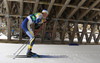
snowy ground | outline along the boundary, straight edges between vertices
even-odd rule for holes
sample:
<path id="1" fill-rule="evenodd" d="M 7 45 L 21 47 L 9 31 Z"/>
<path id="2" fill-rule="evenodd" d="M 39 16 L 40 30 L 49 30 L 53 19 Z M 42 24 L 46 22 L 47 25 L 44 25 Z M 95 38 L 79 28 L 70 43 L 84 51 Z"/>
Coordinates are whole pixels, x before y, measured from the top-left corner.
<path id="1" fill-rule="evenodd" d="M 34 44 L 33 48 L 32 52 L 33 51 L 41 55 L 45 55 L 47 57 L 41 58 L 19 58 L 13 59 L 14 55 L 12 54 L 23 44 L 12 44 L 4 43 L 0 43 L 0 63 L 100 63 L 100 45 L 81 45 L 77 46 L 61 45 L 54 45 L 48 44 L 50 45 L 44 44 Z M 21 53 L 20 55 L 25 55 L 27 50 L 27 46 Z"/>

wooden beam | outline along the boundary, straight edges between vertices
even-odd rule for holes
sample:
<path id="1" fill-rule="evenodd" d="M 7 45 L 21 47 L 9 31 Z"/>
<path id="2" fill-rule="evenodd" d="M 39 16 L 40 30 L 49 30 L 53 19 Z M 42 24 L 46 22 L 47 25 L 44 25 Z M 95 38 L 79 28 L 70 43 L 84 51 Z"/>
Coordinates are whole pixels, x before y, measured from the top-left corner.
<path id="1" fill-rule="evenodd" d="M 92 29 L 89 37 L 87 43 L 90 43 L 92 37 L 95 31 L 96 25 L 98 24 L 95 23 L 93 28 Z"/>
<path id="2" fill-rule="evenodd" d="M 96 41 L 96 37 L 94 33 L 93 35 L 94 41 Z"/>
<path id="3" fill-rule="evenodd" d="M 23 13 L 23 0 L 20 0 L 20 14 L 22 17 Z"/>
<path id="4" fill-rule="evenodd" d="M 89 18 L 87 19 L 90 20 L 100 14 L 100 12 L 93 11 Z M 99 4 L 94 7 L 99 8 L 100 6 L 100 4 Z"/>
<path id="5" fill-rule="evenodd" d="M 9 10 L 11 14 L 11 6 L 12 4 L 11 3 L 13 2 L 9 1 L 8 6 L 9 4 Z"/>
<path id="6" fill-rule="evenodd" d="M 90 7 L 88 10 L 82 12 L 79 18 L 80 19 L 84 17 L 92 8 L 93 10 L 93 6 L 94 8 L 100 1 L 100 0 L 96 0 Z"/>
<path id="7" fill-rule="evenodd" d="M 64 40 L 66 31 L 68 31 L 68 26 L 67 28 L 68 22 L 67 20 L 64 25 L 62 35 L 61 42 L 65 41 Z"/>
<path id="8" fill-rule="evenodd" d="M 100 39 L 100 31 L 99 29 L 99 33 L 97 38 L 95 42 L 95 43 L 99 44 L 98 43 Z"/>
<path id="9" fill-rule="evenodd" d="M 76 0 L 73 4 L 74 5 L 76 5 L 79 1 L 80 0 Z"/>
<path id="10" fill-rule="evenodd" d="M 6 13 L 9 14 L 10 14 L 9 9 L 8 2 L 9 1 L 5 0 L 4 1 L 6 8 Z"/>
<path id="11" fill-rule="evenodd" d="M 19 40 L 22 40 L 22 30 L 21 26 L 23 19 L 22 18 L 18 19 L 20 20 L 19 25 L 19 34 L 20 32 L 19 36 Z"/>
<path id="12" fill-rule="evenodd" d="M 79 43 L 82 43 L 83 38 L 87 30 L 86 29 L 88 24 L 86 23 L 84 23 L 83 31 L 82 32 Z"/>
<path id="13" fill-rule="evenodd" d="M 99 29 L 98 28 L 99 32 L 97 39 L 96 38 L 95 43 L 97 43 L 97 45 L 100 39 L 100 28 Z M 97 21 L 97 22 L 100 21 L 100 17 Z M 98 24 L 99 28 L 100 26 Z"/>
<path id="14" fill-rule="evenodd" d="M 88 0 L 85 5 L 85 6 L 89 6 L 89 5 L 91 1 L 92 0 Z"/>
<path id="15" fill-rule="evenodd" d="M 89 20 L 100 14 L 100 12 L 96 12 L 92 13 L 88 19 Z"/>
<path id="16" fill-rule="evenodd" d="M 87 21 L 85 20 L 79 20 L 80 23 L 85 23 Z M 12 17 L 19 17 L 21 15 L 9 15 Z M 92 20 L 88 20 L 88 23 L 94 23 L 96 22 Z M 75 22 L 77 20 L 73 19 L 67 19 L 71 21 L 71 22 Z M 59 18 L 58 20 L 65 21 L 66 19 Z M 6 14 L 0 14 L 0 16 L 6 16 Z M 28 16 L 22 16 L 24 18 Z M 54 20 L 56 18 L 51 18 Z M 97 23 L 99 24 L 100 22 L 98 21 Z M 99 19 L 98 18 L 98 20 L 99 20 Z"/>
<path id="17" fill-rule="evenodd" d="M 7 40 L 11 40 L 11 25 L 10 21 L 11 21 L 9 17 L 10 17 L 9 6 L 7 0 L 4 0 L 4 2 L 6 7 L 6 11 L 7 15 L 6 13 L 7 23 L 7 27 L 8 31 Z"/>
<path id="18" fill-rule="evenodd" d="M 69 38 L 69 42 L 71 42 L 71 39 L 72 33 L 70 29 L 71 29 L 70 25 L 68 24 L 68 31 L 67 31 L 68 33 Z M 68 32 L 69 31 L 70 31 L 70 33 Z"/>
<path id="19" fill-rule="evenodd" d="M 91 20 L 88 20 L 89 25 L 90 24 L 95 23 L 95 21 Z M 86 22 L 86 20 L 84 20 L 80 19 L 79 22 L 79 23 L 83 23 L 82 24 Z M 67 19 L 71 22 L 75 22 L 77 20 L 75 19 Z M 9 15 L 12 17 L 19 17 L 21 15 Z M 67 20 L 65 19 L 60 18 L 57 20 L 63 21 Z M 0 16 L 6 16 L 6 14 L 0 14 Z M 96 23 L 100 24 L 100 21 L 99 21 Z M 28 16 L 22 16 L 24 18 Z M 55 18 L 52 18 L 53 21 Z M 96 21 L 99 20 L 98 18 Z"/>
<path id="20" fill-rule="evenodd" d="M 52 41 L 54 41 L 55 37 L 55 35 L 57 28 L 58 21 L 55 21 L 54 24 L 52 34 Z"/>
<path id="21" fill-rule="evenodd" d="M 36 0 L 35 3 L 35 5 L 33 10 L 33 14 L 36 13 L 39 2 L 39 0 Z"/>
<path id="22" fill-rule="evenodd" d="M 19 36 L 19 40 L 22 40 L 22 31 L 21 24 L 23 20 L 22 16 L 23 14 L 23 0 L 20 0 L 20 17 L 19 21 L 20 19 L 19 26 L 19 32 L 20 32 Z"/>
<path id="23" fill-rule="evenodd" d="M 83 9 L 88 10 L 89 8 L 85 6 L 81 6 L 80 9 Z M 51 3 L 45 2 L 39 2 L 39 4 L 43 4 L 48 5 Z M 57 6 L 63 6 L 63 4 L 55 3 L 52 5 Z M 66 7 L 76 8 L 78 6 L 73 5 L 69 5 Z M 23 1 L 26 3 L 35 3 L 35 1 Z M 100 9 L 98 8 L 94 8 L 90 10 L 100 11 Z"/>
<path id="24" fill-rule="evenodd" d="M 79 43 L 81 42 L 79 42 L 81 37 L 80 34 L 81 33 L 77 33 L 78 44 Z M 77 27 L 77 32 L 80 32 L 79 31 L 78 26 Z"/>
<path id="25" fill-rule="evenodd" d="M 19 0 L 6 0 L 9 1 L 21 1 Z"/>
<path id="26" fill-rule="evenodd" d="M 89 39 L 88 35 L 87 30 L 85 34 L 86 40 L 87 43 L 88 41 L 88 37 Z"/>
<path id="27" fill-rule="evenodd" d="M 56 0 L 51 0 L 51 4 L 50 2 L 48 9 L 48 11 L 49 13 L 51 9 L 55 1 Z"/>
<path id="28" fill-rule="evenodd" d="M 78 22 L 76 20 L 74 27 L 71 37 L 71 42 L 72 44 L 75 36 L 75 34 L 77 30 Z"/>
<path id="29" fill-rule="evenodd" d="M 35 3 L 35 1 L 31 1 L 27 0 L 27 1 L 24 0 L 25 3 Z"/>
<path id="30" fill-rule="evenodd" d="M 44 26 L 42 30 L 41 38 L 41 42 L 44 42 L 44 37 L 46 30 L 45 32 L 46 28 L 46 23 L 44 23 Z"/>
<path id="31" fill-rule="evenodd" d="M 89 25 L 90 24 L 95 23 L 95 21 L 91 20 L 88 20 Z M 86 22 L 86 20 L 84 20 L 80 19 L 79 22 L 79 23 L 83 23 L 82 24 Z M 73 19 L 67 19 L 71 22 L 75 22 L 77 20 Z M 19 17 L 21 15 L 9 15 L 12 17 Z M 60 18 L 57 20 L 63 21 L 67 20 L 65 19 Z M 0 14 L 0 16 L 6 16 L 6 14 Z M 100 24 L 100 21 L 99 21 L 96 23 Z M 24 18 L 28 16 L 22 16 Z M 53 21 L 55 18 L 52 18 Z M 96 21 L 99 20 L 98 18 Z"/>
<path id="32" fill-rule="evenodd" d="M 81 1 L 75 9 L 69 14 L 68 18 L 72 17 L 75 13 L 83 4 L 86 0 L 81 0 Z"/>
<path id="33" fill-rule="evenodd" d="M 70 1 L 71 0 L 67 0 L 59 12 L 56 17 L 59 18 L 63 12 L 66 8 Z"/>
<path id="34" fill-rule="evenodd" d="M 87 21 L 85 20 L 78 20 L 80 24 L 81 23 L 85 23 Z M 73 19 L 67 19 L 71 22 L 75 22 L 77 20 Z M 67 20 L 65 19 L 60 18 L 60 19 L 57 20 L 63 21 Z M 89 23 L 95 23 L 95 21 L 91 21 L 93 20 L 89 21 L 87 22 Z M 56 18 L 51 18 L 54 20 Z M 100 22 L 98 21 L 97 23 L 99 24 Z M 98 20 L 99 20 L 99 19 L 98 18 Z"/>

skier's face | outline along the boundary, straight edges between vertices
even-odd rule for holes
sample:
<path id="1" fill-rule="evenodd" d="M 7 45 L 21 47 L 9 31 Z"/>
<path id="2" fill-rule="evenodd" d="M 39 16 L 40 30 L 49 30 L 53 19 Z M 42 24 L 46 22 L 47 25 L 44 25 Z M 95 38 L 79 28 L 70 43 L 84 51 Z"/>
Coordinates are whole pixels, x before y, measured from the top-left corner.
<path id="1" fill-rule="evenodd" d="M 47 13 L 43 13 L 43 17 L 45 18 L 49 15 Z"/>

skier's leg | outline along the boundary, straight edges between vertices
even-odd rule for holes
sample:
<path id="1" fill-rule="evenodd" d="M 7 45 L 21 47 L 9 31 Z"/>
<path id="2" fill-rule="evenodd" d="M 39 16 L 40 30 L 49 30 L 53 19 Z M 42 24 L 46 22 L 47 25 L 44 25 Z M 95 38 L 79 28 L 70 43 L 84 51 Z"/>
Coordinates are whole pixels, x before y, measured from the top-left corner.
<path id="1" fill-rule="evenodd" d="M 25 18 L 21 25 L 22 28 L 30 38 L 29 45 L 28 49 L 27 54 L 29 53 L 33 53 L 31 52 L 32 48 L 32 47 L 34 43 L 35 39 L 34 34 L 30 26 L 28 18 Z"/>
<path id="2" fill-rule="evenodd" d="M 37 57 L 39 56 L 35 53 L 31 52 L 33 44 L 34 44 L 35 40 L 34 34 L 32 39 L 32 34 L 31 34 L 28 32 L 26 32 L 30 35 L 28 36 L 31 36 L 31 39 L 30 39 L 28 48 L 27 53 L 27 57 Z"/>

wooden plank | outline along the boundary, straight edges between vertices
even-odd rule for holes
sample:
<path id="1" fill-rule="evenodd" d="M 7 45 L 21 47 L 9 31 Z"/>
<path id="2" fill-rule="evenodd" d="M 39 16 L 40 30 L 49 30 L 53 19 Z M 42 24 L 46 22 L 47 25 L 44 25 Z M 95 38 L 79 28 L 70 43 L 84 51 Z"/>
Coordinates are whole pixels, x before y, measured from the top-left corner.
<path id="1" fill-rule="evenodd" d="M 23 19 L 20 18 L 19 21 L 20 19 L 19 26 L 19 40 L 22 40 L 22 30 L 21 26 Z"/>
<path id="2" fill-rule="evenodd" d="M 39 0 L 36 0 L 35 3 L 35 5 L 33 10 L 33 14 L 36 13 L 39 2 Z"/>
<path id="3" fill-rule="evenodd" d="M 86 10 L 90 9 L 88 7 L 82 6 L 81 5 L 80 9 Z M 73 5 L 69 5 L 66 7 L 76 8 L 78 6 Z M 100 11 L 100 9 L 98 8 L 94 8 L 90 10 L 99 11 Z M 58 6 L 63 6 L 63 4 L 54 3 L 56 4 L 53 5 Z"/>
<path id="4" fill-rule="evenodd" d="M 85 20 L 81 20 L 80 18 L 79 23 L 85 23 L 87 21 Z M 71 22 L 75 22 L 77 20 L 73 19 L 67 19 Z M 95 23 L 95 21 L 89 20 L 88 23 L 92 23 L 90 24 Z M 57 20 L 63 21 L 67 20 L 65 19 L 60 18 Z M 56 18 L 51 18 L 54 20 Z M 96 22 L 99 24 L 100 22 Z M 98 18 L 98 20 L 99 20 L 99 19 Z"/>
<path id="5" fill-rule="evenodd" d="M 99 29 L 98 28 L 99 32 L 97 39 L 96 38 L 95 43 L 97 43 L 97 45 L 100 39 L 100 28 Z M 97 21 L 97 22 L 100 21 L 100 17 Z M 99 28 L 100 26 L 98 24 Z"/>
<path id="6" fill-rule="evenodd" d="M 69 27 L 66 26 L 68 25 L 68 21 L 65 22 L 65 24 L 64 24 L 63 32 L 62 32 L 62 38 L 61 38 L 61 42 L 63 42 L 64 41 L 65 33 L 66 33 L 66 31 L 68 31 L 68 29 L 67 28 Z M 67 29 L 67 30 L 66 29 Z"/>
<path id="7" fill-rule="evenodd" d="M 89 6 L 89 5 L 91 2 L 91 0 L 88 0 L 85 5 L 85 6 Z"/>
<path id="8" fill-rule="evenodd" d="M 88 20 L 89 25 L 90 24 L 95 23 L 95 21 L 91 20 Z M 84 20 L 80 19 L 79 22 L 79 23 L 83 23 L 82 24 L 86 22 L 86 20 Z M 77 20 L 75 19 L 67 19 L 70 20 L 70 22 L 75 22 Z M 19 17 L 21 15 L 9 15 L 12 17 Z M 63 21 L 67 20 L 66 19 L 60 18 L 58 20 Z M 0 16 L 6 16 L 6 14 L 0 14 Z M 100 21 L 99 21 L 96 23 L 100 24 Z M 28 16 L 22 16 L 24 18 Z M 52 18 L 53 21 L 55 18 Z M 96 21 L 99 20 L 98 18 Z"/>
<path id="9" fill-rule="evenodd" d="M 8 6 L 9 4 L 9 10 L 11 14 L 11 4 L 12 6 L 11 1 L 9 1 Z"/>
<path id="10" fill-rule="evenodd" d="M 75 36 L 75 34 L 77 30 L 78 22 L 76 20 L 74 27 L 71 37 L 71 42 L 72 44 Z"/>
<path id="11" fill-rule="evenodd" d="M 86 29 L 88 24 L 86 23 L 84 23 L 83 31 L 82 32 L 79 43 L 82 43 L 83 38 L 87 30 Z"/>
<path id="12" fill-rule="evenodd" d="M 96 41 L 96 36 L 97 35 L 93 34 L 94 41 Z"/>
<path id="13" fill-rule="evenodd" d="M 80 37 L 81 39 L 80 33 L 77 33 L 77 34 L 78 44 L 80 40 Z M 80 32 L 79 31 L 78 26 L 77 27 L 77 32 Z"/>
<path id="14" fill-rule="evenodd" d="M 71 0 L 67 0 L 61 9 L 57 15 L 57 17 L 58 19 L 66 8 L 70 1 Z"/>
<path id="15" fill-rule="evenodd" d="M 71 32 L 70 27 L 68 23 L 68 29 L 67 33 L 68 31 L 69 38 L 69 42 L 71 42 L 71 40 L 72 32 L 69 33 L 68 30 L 69 32 L 70 30 Z"/>
<path id="16" fill-rule="evenodd" d="M 100 1 L 100 0 L 96 0 L 90 7 L 88 10 L 82 12 L 79 18 L 80 19 L 84 17 L 92 8 L 93 10 L 93 6 L 94 8 Z"/>
<path id="17" fill-rule="evenodd" d="M 10 21 L 11 21 L 9 17 L 10 17 L 9 13 L 10 14 L 9 10 L 9 6 L 7 0 L 4 0 L 4 2 L 6 7 L 6 11 L 7 15 L 6 13 L 7 23 L 7 27 L 8 31 L 7 40 L 11 40 L 11 25 Z"/>
<path id="18" fill-rule="evenodd" d="M 35 1 L 27 1 L 29 0 L 26 1 L 24 0 L 25 3 L 35 3 Z"/>
<path id="19" fill-rule="evenodd" d="M 89 20 L 100 14 L 100 12 L 96 12 L 92 13 L 88 19 Z"/>
<path id="20" fill-rule="evenodd" d="M 55 35 L 57 28 L 58 21 L 55 21 L 54 24 L 52 34 L 52 41 L 54 41 L 55 37 Z"/>
<path id="21" fill-rule="evenodd" d="M 73 4 L 74 5 L 76 5 L 79 1 L 80 0 L 76 0 Z"/>
<path id="22" fill-rule="evenodd" d="M 21 1 L 19 0 L 6 0 L 9 1 Z"/>
<path id="23" fill-rule="evenodd" d="M 23 0 L 20 0 L 20 17 L 19 21 L 20 19 L 19 24 L 19 34 L 20 32 L 19 36 L 19 40 L 22 40 L 22 31 L 21 24 L 23 21 L 22 14 L 23 16 Z"/>
<path id="24" fill-rule="evenodd" d="M 97 38 L 95 42 L 95 43 L 99 44 L 98 43 L 100 39 L 100 31 L 99 29 L 99 33 Z"/>
<path id="25" fill-rule="evenodd" d="M 11 40 L 11 19 L 9 18 L 7 18 L 7 32 L 8 30 L 7 40 Z"/>
<path id="26" fill-rule="evenodd" d="M 50 2 L 48 9 L 48 11 L 49 13 L 51 9 L 55 1 L 56 0 L 51 0 L 51 4 Z"/>
<path id="27" fill-rule="evenodd" d="M 22 17 L 23 13 L 23 0 L 20 0 L 20 14 Z"/>
<path id="28" fill-rule="evenodd" d="M 89 39 L 88 35 L 87 30 L 85 34 L 86 40 L 87 43 L 88 41 L 88 37 Z"/>
<path id="29" fill-rule="evenodd" d="M 83 4 L 86 0 L 81 0 L 81 1 L 75 9 L 69 14 L 68 18 L 72 17 L 75 13 Z"/>
<path id="30" fill-rule="evenodd" d="M 10 14 L 9 9 L 8 3 L 7 0 L 4 0 L 4 1 L 6 8 L 6 13 L 9 14 Z"/>
<path id="31" fill-rule="evenodd" d="M 83 9 L 88 10 L 89 8 L 85 6 L 81 6 L 80 9 Z M 51 3 L 45 2 L 39 2 L 39 4 L 43 4 L 48 5 Z M 52 5 L 57 6 L 63 6 L 63 4 L 55 3 Z M 78 6 L 73 5 L 69 5 L 66 7 L 76 8 Z M 26 3 L 35 3 L 35 1 L 23 1 Z M 94 8 L 90 10 L 100 11 L 100 9 L 98 8 Z"/>
<path id="32" fill-rule="evenodd" d="M 100 14 L 100 12 L 93 11 L 91 15 L 90 13 L 90 17 L 87 19 L 89 20 L 95 17 Z M 94 7 L 99 8 L 100 6 L 100 4 L 99 4 Z"/>
<path id="33" fill-rule="evenodd" d="M 88 20 L 89 25 L 90 24 L 95 23 L 95 21 L 91 20 Z M 86 20 L 84 20 L 80 19 L 79 22 L 79 23 L 83 23 L 82 24 L 86 22 Z M 19 17 L 21 15 L 9 15 L 12 17 Z M 77 20 L 73 19 L 67 19 L 70 20 L 70 22 L 75 22 Z M 66 19 L 60 18 L 58 20 L 63 21 L 67 20 Z M 0 14 L 0 16 L 6 16 L 6 14 Z M 100 24 L 100 21 L 99 21 L 96 23 Z M 28 16 L 22 16 L 24 18 Z M 52 18 L 53 21 L 55 18 Z M 99 20 L 98 18 L 96 21 Z"/>
<path id="34" fill-rule="evenodd" d="M 98 24 L 95 23 L 93 28 L 92 29 L 89 37 L 87 43 L 90 43 L 92 37 L 95 31 L 96 25 Z"/>
<path id="35" fill-rule="evenodd" d="M 41 38 L 41 42 L 44 42 L 44 37 L 46 30 L 45 32 L 46 28 L 46 23 L 45 23 L 43 28 L 42 31 Z"/>

